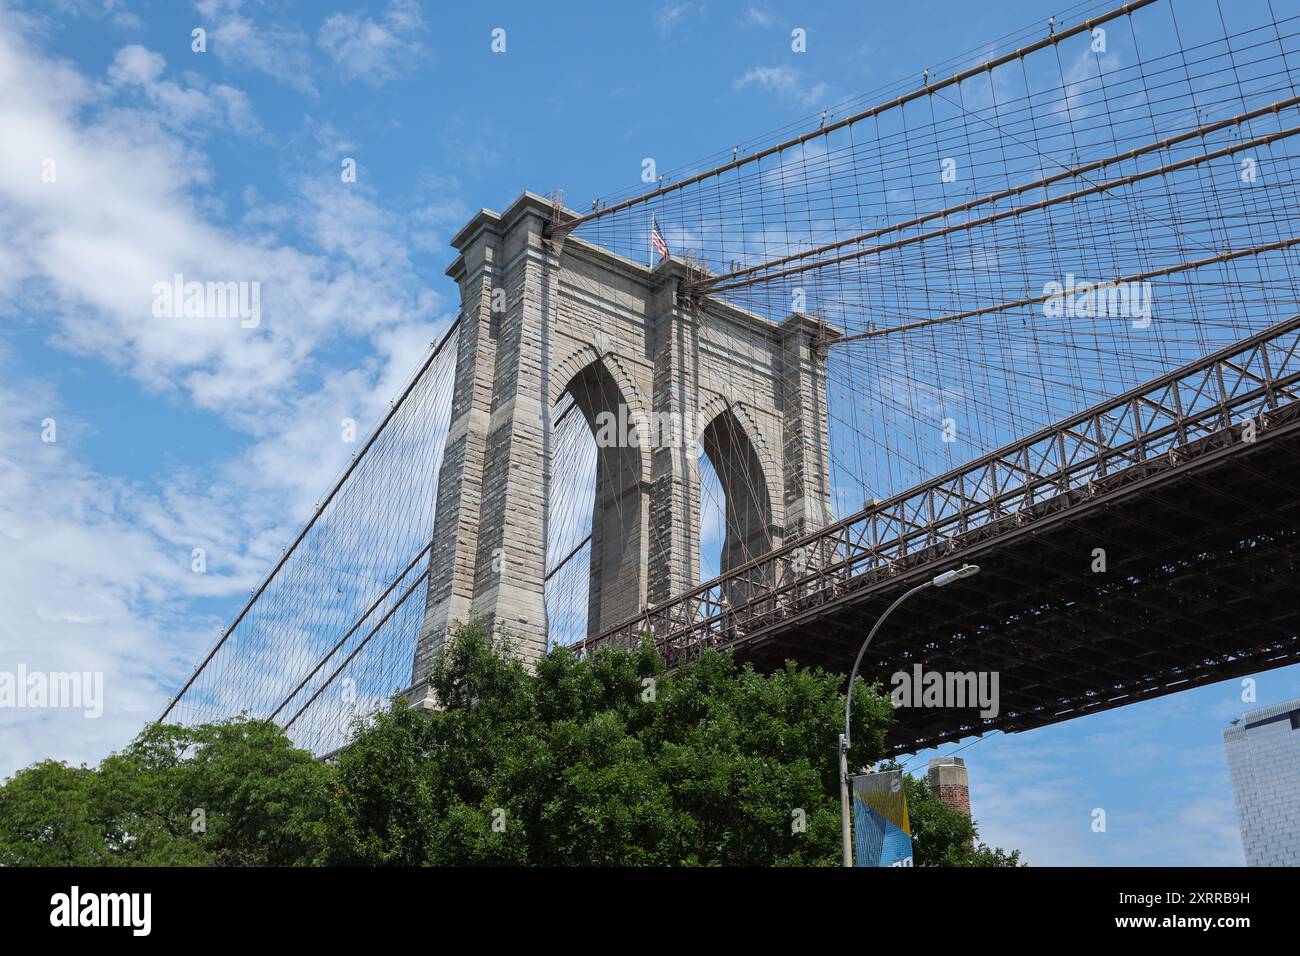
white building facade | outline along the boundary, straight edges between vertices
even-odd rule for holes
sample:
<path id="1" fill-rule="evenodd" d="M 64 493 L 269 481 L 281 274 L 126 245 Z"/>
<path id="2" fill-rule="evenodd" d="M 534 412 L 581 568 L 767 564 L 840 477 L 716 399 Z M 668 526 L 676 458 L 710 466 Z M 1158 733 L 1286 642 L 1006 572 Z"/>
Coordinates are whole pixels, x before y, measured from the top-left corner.
<path id="1" fill-rule="evenodd" d="M 1300 866 L 1300 698 L 1247 713 L 1223 731 L 1223 735 L 1247 866 Z"/>

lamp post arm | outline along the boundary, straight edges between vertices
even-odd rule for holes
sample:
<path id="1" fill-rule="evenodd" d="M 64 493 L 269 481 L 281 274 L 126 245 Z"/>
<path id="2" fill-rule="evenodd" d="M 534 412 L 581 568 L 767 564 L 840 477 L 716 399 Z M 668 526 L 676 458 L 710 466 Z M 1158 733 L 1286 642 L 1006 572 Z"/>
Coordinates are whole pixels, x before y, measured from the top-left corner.
<path id="1" fill-rule="evenodd" d="M 842 746 L 846 753 L 850 745 L 850 725 L 852 692 L 859 667 L 866 650 L 883 623 L 897 607 L 913 595 L 934 585 L 934 581 L 930 580 L 914 587 L 903 594 L 890 605 L 877 621 L 861 646 L 855 659 L 849 678 L 846 696 L 844 731 Z"/>
<path id="2" fill-rule="evenodd" d="M 883 623 L 896 608 L 911 596 L 935 584 L 933 579 L 907 591 L 891 604 L 876 622 L 859 650 L 850 674 L 846 696 L 844 732 L 839 738 L 839 769 L 841 805 L 842 866 L 853 867 L 853 853 L 851 839 L 850 808 L 847 755 L 850 745 L 850 724 L 852 695 L 858 669 L 866 649 Z"/>
<path id="3" fill-rule="evenodd" d="M 959 568 L 941 573 L 929 580 L 906 591 L 887 608 L 874 625 L 859 650 L 849 676 L 846 694 L 844 732 L 839 736 L 838 747 L 841 807 L 842 866 L 853 867 L 853 850 L 851 841 L 850 804 L 848 777 L 847 753 L 850 748 L 850 726 L 852 695 L 858 670 L 865 651 L 884 622 L 896 608 L 913 595 L 929 587 L 942 587 L 955 581 L 977 574 L 980 569 L 977 565 L 965 564 Z"/>

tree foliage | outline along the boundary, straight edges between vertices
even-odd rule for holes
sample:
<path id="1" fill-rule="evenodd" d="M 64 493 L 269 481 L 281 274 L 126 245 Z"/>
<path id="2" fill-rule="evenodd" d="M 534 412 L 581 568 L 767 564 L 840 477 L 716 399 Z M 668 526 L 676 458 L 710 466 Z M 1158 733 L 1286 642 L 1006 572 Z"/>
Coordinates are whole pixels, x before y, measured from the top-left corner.
<path id="1" fill-rule="evenodd" d="M 914 856 L 920 866 L 1019 866 L 1019 850 L 1008 852 L 1000 848 L 991 848 L 978 841 L 978 828 L 970 818 L 949 808 L 923 781 L 915 777 L 906 776 L 907 803 L 912 832 Z"/>
<path id="2" fill-rule="evenodd" d="M 768 676 L 737 667 L 728 656 L 711 652 L 672 677 L 647 643 L 635 652 L 610 650 L 588 662 L 560 648 L 540 662 L 535 677 L 481 628 L 465 628 L 435 664 L 430 685 L 443 708 L 426 712 L 394 707 L 365 722 L 338 761 L 340 800 L 330 859 L 337 862 L 422 864 L 762 865 L 835 863 L 838 850 L 839 807 L 834 753 L 843 704 L 839 676 L 789 666 Z M 888 700 L 859 685 L 855 692 L 853 761 L 864 764 L 880 758 L 891 711 Z"/>
<path id="3" fill-rule="evenodd" d="M 273 724 L 243 718 L 197 727 L 153 726 L 94 770 L 47 761 L 24 769 L 0 787 L 0 865 L 836 865 L 839 860 L 839 800 L 835 748 L 844 707 L 841 676 L 789 664 L 769 675 L 736 665 L 729 655 L 711 651 L 672 675 L 648 643 L 633 651 L 609 650 L 587 660 L 557 648 L 530 673 L 499 638 L 469 624 L 448 641 L 431 670 L 430 685 L 439 708 L 412 708 L 401 701 L 356 723 L 349 747 L 328 764 L 297 748 Z M 908 778 L 918 865 L 1014 865 L 1017 857 L 976 845 L 974 826 Z M 879 690 L 859 684 L 854 688 L 852 767 L 879 761 L 893 708 Z"/>
<path id="4" fill-rule="evenodd" d="M 334 771 L 305 751 L 299 750 L 272 724 L 241 718 L 197 727 L 151 725 L 124 752 L 107 757 L 96 770 L 46 761 L 22 770 L 0 788 L 0 865 L 284 865 L 320 862 Z"/>

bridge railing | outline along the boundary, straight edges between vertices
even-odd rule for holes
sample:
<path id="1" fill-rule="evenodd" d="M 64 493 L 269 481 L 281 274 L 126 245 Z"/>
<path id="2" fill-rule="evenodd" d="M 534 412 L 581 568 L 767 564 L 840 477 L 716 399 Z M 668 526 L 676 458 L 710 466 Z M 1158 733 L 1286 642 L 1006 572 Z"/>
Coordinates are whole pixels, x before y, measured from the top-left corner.
<path id="1" fill-rule="evenodd" d="M 1296 316 L 933 479 L 752 560 L 684 594 L 574 645 L 581 653 L 608 646 L 635 646 L 647 633 L 670 660 L 726 643 L 921 562 L 936 561 L 968 544 L 1149 474 L 1151 467 L 1176 465 L 1183 455 L 1246 440 L 1270 425 L 1273 413 L 1300 402 L 1300 316 Z M 727 599 L 740 592 L 745 600 Z"/>

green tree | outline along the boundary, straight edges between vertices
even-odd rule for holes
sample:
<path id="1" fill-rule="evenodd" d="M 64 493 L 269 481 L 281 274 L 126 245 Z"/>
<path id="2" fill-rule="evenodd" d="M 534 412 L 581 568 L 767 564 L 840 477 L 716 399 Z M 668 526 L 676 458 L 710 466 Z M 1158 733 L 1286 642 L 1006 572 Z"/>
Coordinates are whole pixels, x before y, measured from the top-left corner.
<path id="1" fill-rule="evenodd" d="M 333 768 L 297 747 L 271 722 L 240 718 L 191 728 L 158 724 L 148 728 L 123 752 L 101 762 L 97 789 L 98 805 L 117 862 L 146 864 L 297 865 L 318 862 L 332 799 Z"/>
<path id="2" fill-rule="evenodd" d="M 563 647 L 549 653 L 531 673 L 500 638 L 471 623 L 452 635 L 433 664 L 429 684 L 439 708 L 411 708 L 402 699 L 353 725 L 350 745 L 328 764 L 297 748 L 272 723 L 242 718 L 194 727 L 151 725 L 129 746 L 92 769 L 47 761 L 25 769 L 0 786 L 0 865 L 838 865 L 840 841 L 836 745 L 844 707 L 841 676 L 790 664 L 766 675 L 736 664 L 730 655 L 711 650 L 670 675 L 650 644 L 580 659 Z M 907 781 L 918 865 L 1016 865 L 1019 856 L 977 844 L 974 824 L 945 807 L 919 780 Z M 853 689 L 851 766 L 879 761 L 894 710 L 879 689 L 858 683 Z"/>
<path id="3" fill-rule="evenodd" d="M 530 676 L 501 640 L 470 624 L 449 640 L 429 680 L 441 708 L 424 712 L 396 706 L 363 722 L 338 762 L 341 796 L 332 830 L 331 861 L 345 863 L 676 865 L 832 865 L 838 860 L 839 812 L 835 749 L 843 705 L 839 676 L 789 665 L 767 676 L 736 665 L 729 655 L 709 651 L 672 676 L 647 642 L 633 652 L 615 649 L 581 661 L 565 648 L 552 651 Z M 852 762 L 862 765 L 879 759 L 893 708 L 874 688 L 855 687 Z"/>
<path id="4" fill-rule="evenodd" d="M 977 826 L 970 818 L 944 804 L 924 781 L 905 774 L 906 795 L 913 842 L 914 866 L 1020 866 L 1018 850 L 1009 852 L 979 843 Z M 884 769 L 897 769 L 897 765 L 887 765 Z"/>
<path id="5" fill-rule="evenodd" d="M 149 726 L 124 752 L 106 757 L 97 770 L 47 761 L 27 768 L 0 787 L 0 865 L 290 865 L 320 862 L 333 794 L 334 769 L 295 747 L 273 724 L 243 718 L 191 728 L 166 725 Z"/>
<path id="6" fill-rule="evenodd" d="M 93 866 L 105 861 L 108 851 L 101 830 L 93 816 L 91 793 L 96 771 L 83 767 L 71 767 L 62 762 L 46 760 L 20 770 L 0 788 L 0 866 Z"/>

